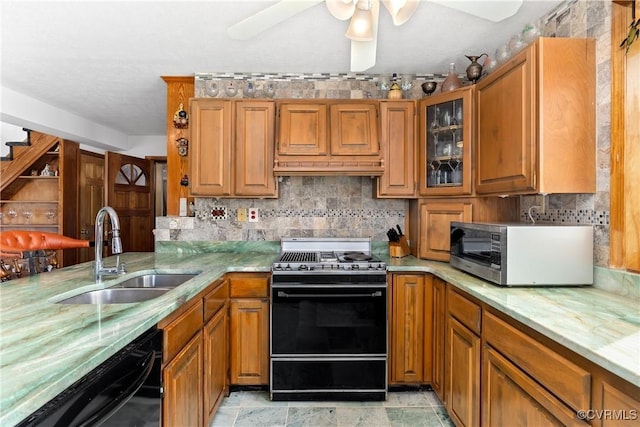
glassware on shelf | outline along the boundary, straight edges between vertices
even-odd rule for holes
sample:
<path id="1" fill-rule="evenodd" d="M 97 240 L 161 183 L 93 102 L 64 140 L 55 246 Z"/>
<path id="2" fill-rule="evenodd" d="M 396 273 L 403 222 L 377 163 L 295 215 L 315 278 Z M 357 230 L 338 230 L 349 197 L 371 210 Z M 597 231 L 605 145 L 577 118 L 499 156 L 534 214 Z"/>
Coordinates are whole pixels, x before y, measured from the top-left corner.
<path id="1" fill-rule="evenodd" d="M 525 44 L 529 44 L 536 40 L 541 34 L 541 24 L 539 21 L 534 23 L 529 23 L 525 25 L 522 31 L 522 39 Z"/>
<path id="2" fill-rule="evenodd" d="M 274 83 L 270 82 L 265 82 L 263 92 L 265 97 L 269 98 L 273 98 L 275 95 L 275 87 Z"/>
<path id="3" fill-rule="evenodd" d="M 33 214 L 31 210 L 27 209 L 25 209 L 24 211 L 23 209 L 22 216 L 23 216 L 25 220 L 25 224 L 30 224 L 30 219 L 32 218 Z"/>
<path id="4" fill-rule="evenodd" d="M 255 86 L 253 82 L 249 81 L 245 83 L 243 90 L 243 96 L 247 98 L 253 98 L 255 94 Z"/>
<path id="5" fill-rule="evenodd" d="M 460 184 L 462 181 L 462 163 L 458 162 L 451 173 L 451 182 L 455 184 Z"/>
<path id="6" fill-rule="evenodd" d="M 10 208 L 7 213 L 8 217 L 9 215 L 10 220 L 9 220 L 11 224 L 13 224 L 16 217 L 17 217 L 17 213 L 14 208 Z"/>
<path id="7" fill-rule="evenodd" d="M 390 82 L 388 75 L 382 74 L 381 73 L 378 77 L 378 83 L 379 89 L 383 91 L 387 91 L 389 90 L 391 85 Z"/>
<path id="8" fill-rule="evenodd" d="M 504 44 L 499 47 L 496 51 L 495 57 L 498 64 L 502 64 L 506 62 L 511 56 L 511 53 L 509 49 L 508 45 Z"/>
<path id="9" fill-rule="evenodd" d="M 45 213 L 45 214 L 47 218 L 49 223 L 52 224 L 54 223 L 53 219 L 56 217 L 56 213 L 54 211 L 50 210 Z"/>
<path id="10" fill-rule="evenodd" d="M 0 224 L 4 223 L 3 222 L 4 214 L 1 210 L 0 212 Z"/>
<path id="11" fill-rule="evenodd" d="M 208 81 L 206 84 L 206 94 L 210 97 L 217 97 L 219 93 L 219 86 L 217 82 L 215 81 Z"/>

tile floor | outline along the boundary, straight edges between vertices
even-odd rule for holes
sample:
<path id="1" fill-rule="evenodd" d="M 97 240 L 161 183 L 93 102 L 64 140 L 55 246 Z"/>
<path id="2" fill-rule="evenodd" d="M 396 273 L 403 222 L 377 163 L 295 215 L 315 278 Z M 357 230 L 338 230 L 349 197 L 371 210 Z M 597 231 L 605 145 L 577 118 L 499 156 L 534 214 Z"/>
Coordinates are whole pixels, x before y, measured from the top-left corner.
<path id="1" fill-rule="evenodd" d="M 210 427 L 232 427 L 303 426 L 322 427 L 326 426 L 365 427 L 416 427 L 420 426 L 435 427 L 448 427 L 453 425 L 444 407 L 433 391 L 389 392 L 386 402 L 270 402 L 267 391 L 235 391 L 223 400 Z"/>

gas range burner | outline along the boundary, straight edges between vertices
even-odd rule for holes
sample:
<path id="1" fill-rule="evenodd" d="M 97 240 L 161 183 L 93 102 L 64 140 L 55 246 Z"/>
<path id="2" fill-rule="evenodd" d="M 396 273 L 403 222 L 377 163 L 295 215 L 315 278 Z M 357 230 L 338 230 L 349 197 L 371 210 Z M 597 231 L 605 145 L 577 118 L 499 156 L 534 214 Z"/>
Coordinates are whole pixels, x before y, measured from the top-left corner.
<path id="1" fill-rule="evenodd" d="M 371 253 L 370 239 L 364 238 L 339 239 L 333 238 L 321 239 L 315 238 L 290 238 L 282 240 L 282 252 L 272 266 L 272 272 L 312 272 L 317 273 L 350 272 L 361 272 L 386 271 L 386 264 Z"/>

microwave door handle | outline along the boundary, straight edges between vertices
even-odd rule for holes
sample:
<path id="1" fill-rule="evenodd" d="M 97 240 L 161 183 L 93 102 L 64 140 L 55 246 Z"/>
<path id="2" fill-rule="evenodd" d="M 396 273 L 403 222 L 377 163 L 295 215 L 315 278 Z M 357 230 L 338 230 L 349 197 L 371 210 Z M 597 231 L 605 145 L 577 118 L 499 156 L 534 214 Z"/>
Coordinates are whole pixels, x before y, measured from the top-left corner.
<path id="1" fill-rule="evenodd" d="M 142 370 L 118 397 L 96 410 L 91 414 L 79 421 L 75 422 L 70 422 L 73 418 L 82 408 L 77 405 L 73 405 L 68 409 L 66 414 L 62 417 L 55 427 L 60 427 L 73 425 L 79 427 L 86 427 L 95 425 L 106 419 L 110 416 L 129 400 L 141 387 L 152 372 L 154 361 L 156 355 L 156 351 L 150 351 L 145 359 L 146 369 Z M 98 389 L 96 389 L 94 394 L 89 398 L 92 398 L 104 389 L 100 383 Z M 86 398 L 80 402 L 86 404 Z"/>
<path id="2" fill-rule="evenodd" d="M 364 293 L 342 294 L 290 294 L 286 292 L 282 291 L 278 291 L 277 294 L 278 297 L 289 298 L 322 298 L 327 297 L 331 298 L 344 297 L 382 297 L 382 291 L 377 291 L 370 293 Z"/>

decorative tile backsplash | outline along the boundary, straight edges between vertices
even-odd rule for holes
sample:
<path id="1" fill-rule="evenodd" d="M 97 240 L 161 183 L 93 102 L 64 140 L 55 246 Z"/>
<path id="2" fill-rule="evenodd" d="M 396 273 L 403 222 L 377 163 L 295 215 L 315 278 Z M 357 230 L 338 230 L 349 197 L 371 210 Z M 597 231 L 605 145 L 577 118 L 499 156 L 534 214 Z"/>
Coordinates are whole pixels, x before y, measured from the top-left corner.
<path id="1" fill-rule="evenodd" d="M 170 229 L 166 218 L 159 218 L 155 238 L 160 241 L 177 240 L 193 241 L 202 240 L 277 240 L 283 236 L 371 236 L 376 240 L 386 240 L 386 230 L 399 222 L 403 226 L 408 210 L 408 202 L 401 200 L 377 200 L 372 197 L 372 187 L 376 180 L 358 177 L 292 177 L 281 180 L 279 199 L 195 199 L 199 214 L 187 228 L 181 227 Z M 553 37 L 592 37 L 596 40 L 597 84 L 596 93 L 597 177 L 596 194 L 551 195 L 544 197 L 545 213 L 531 212 L 535 220 L 542 223 L 591 224 L 595 226 L 594 258 L 596 265 L 607 266 L 609 257 L 610 103 L 610 48 L 611 4 L 606 1 L 588 1 L 568 0 L 539 20 L 544 26 L 543 35 Z M 220 95 L 224 96 L 223 84 L 232 81 L 239 86 L 235 97 L 242 98 L 244 82 L 253 81 L 257 97 L 269 82 L 275 89 L 274 98 L 330 98 L 347 99 L 382 98 L 384 94 L 377 85 L 377 75 L 344 73 L 315 73 L 307 74 L 285 73 L 215 73 L 195 73 L 195 91 L 197 97 L 209 97 L 208 85 L 216 81 Z M 415 74 L 412 88 L 404 97 L 417 99 L 423 96 L 420 84 L 427 80 L 443 81 L 445 74 Z M 260 218 L 259 222 L 237 222 L 236 211 L 243 207 L 257 207 Z M 228 207 L 229 220 L 214 221 L 206 217 L 209 207 L 222 204 Z M 521 221 L 530 221 L 528 213 L 530 206 L 539 203 L 540 196 L 522 196 L 521 201 Z"/>

